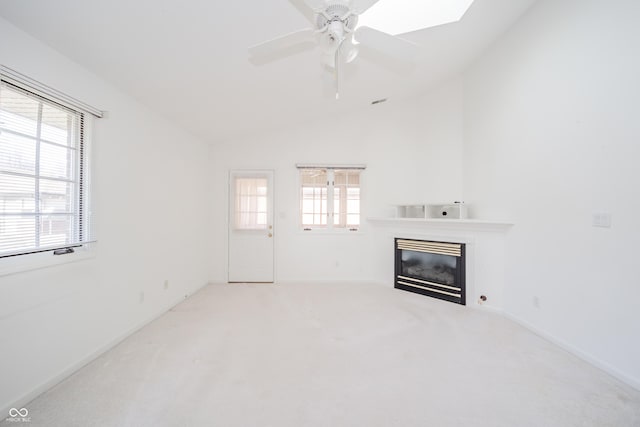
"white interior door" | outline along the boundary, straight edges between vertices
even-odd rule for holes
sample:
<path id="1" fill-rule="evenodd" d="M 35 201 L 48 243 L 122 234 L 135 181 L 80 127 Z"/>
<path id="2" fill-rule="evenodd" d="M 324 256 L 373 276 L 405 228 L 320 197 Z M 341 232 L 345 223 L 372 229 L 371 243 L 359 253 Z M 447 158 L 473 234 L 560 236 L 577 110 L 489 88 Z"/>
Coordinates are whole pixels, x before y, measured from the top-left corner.
<path id="1" fill-rule="evenodd" d="M 273 171 L 231 171 L 229 182 L 229 229 L 228 282 L 265 282 L 269 283 L 274 281 L 274 239 L 273 216 Z"/>

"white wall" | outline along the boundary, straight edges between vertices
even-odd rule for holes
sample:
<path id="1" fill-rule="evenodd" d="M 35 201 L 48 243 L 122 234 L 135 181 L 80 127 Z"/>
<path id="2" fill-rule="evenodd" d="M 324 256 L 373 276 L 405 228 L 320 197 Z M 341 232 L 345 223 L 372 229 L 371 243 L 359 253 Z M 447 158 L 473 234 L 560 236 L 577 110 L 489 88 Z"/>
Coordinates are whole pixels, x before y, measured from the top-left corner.
<path id="1" fill-rule="evenodd" d="M 233 169 L 274 169 L 276 181 L 276 272 L 278 281 L 353 280 L 389 281 L 388 266 L 370 263 L 390 251 L 389 241 L 396 232 L 383 231 L 366 222 L 358 235 L 311 235 L 298 230 L 297 162 L 365 163 L 363 216 L 388 216 L 392 204 L 450 201 L 464 198 L 480 218 L 513 220 L 517 225 L 508 233 L 505 255 L 500 237 L 489 236 L 486 246 L 507 259 L 505 295 L 495 295 L 508 314 L 640 387 L 640 324 L 635 314 L 640 295 L 632 257 L 640 229 L 634 221 L 640 203 L 636 197 L 634 163 L 640 153 L 638 112 L 639 34 L 634 18 L 639 16 L 638 3 L 630 1 L 542 0 L 465 74 L 464 83 L 457 78 L 413 100 L 395 100 L 342 117 L 327 117 L 288 129 L 207 147 L 60 55 L 0 19 L 0 62 L 109 112 L 108 118 L 95 122 L 94 178 L 99 245 L 94 259 L 0 278 L 0 337 L 4 344 L 0 368 L 0 411 L 47 384 L 206 283 L 208 279 L 226 282 L 228 170 Z M 593 229 L 590 218 L 595 211 L 613 214 L 612 229 Z M 502 276 L 484 263 L 475 266 L 476 277 Z M 150 216 L 132 221 L 129 212 Z M 161 289 L 165 278 L 171 283 L 168 292 Z M 475 244 L 476 259 L 482 245 Z"/>
<path id="2" fill-rule="evenodd" d="M 513 317 L 611 372 L 640 388 L 640 321 L 638 317 L 640 297 L 640 281 L 635 257 L 640 239 L 637 161 L 640 157 L 640 85 L 637 80 L 640 75 L 640 3 L 636 1 L 570 0 L 540 0 L 529 13 L 467 72 L 465 78 L 465 196 L 478 216 L 492 218 L 508 217 L 516 223 L 507 243 L 507 259 L 505 309 Z M 612 229 L 592 227 L 592 214 L 612 213 Z"/>
<path id="3" fill-rule="evenodd" d="M 208 228 L 211 223 L 206 145 L 143 108 L 134 101 L 64 57 L 23 33 L 4 20 L 0 20 L 0 63 L 108 112 L 108 117 L 95 122 L 93 162 L 94 172 L 93 178 L 98 242 L 94 259 L 0 277 L 0 339 L 2 346 L 0 369 L 0 413 L 7 413 L 8 407 L 22 403 L 101 350 L 150 320 L 183 298 L 207 283 L 209 276 L 209 256 Z M 163 290 L 164 280 L 169 280 L 169 290 Z M 140 292 L 145 292 L 144 303 L 140 302 Z"/>
<path id="4" fill-rule="evenodd" d="M 386 275 L 380 273 L 371 262 L 372 231 L 364 218 L 374 216 L 388 216 L 393 204 L 452 201 L 460 198 L 462 191 L 462 101 L 461 80 L 455 79 L 430 93 L 412 100 L 390 100 L 386 103 L 365 108 L 348 116 L 334 117 L 330 114 L 313 123 L 307 123 L 278 132 L 259 135 L 212 147 L 211 179 L 214 184 L 213 194 L 225 194 L 217 200 L 214 213 L 213 261 L 218 267 L 212 277 L 217 281 L 227 281 L 226 266 L 227 248 L 228 170 L 233 169 L 271 169 L 275 171 L 275 213 L 276 277 L 277 281 L 386 280 Z M 299 199 L 297 163 L 324 163 L 333 164 L 366 164 L 367 168 L 363 175 L 362 233 L 342 235 L 311 234 L 299 230 Z"/>

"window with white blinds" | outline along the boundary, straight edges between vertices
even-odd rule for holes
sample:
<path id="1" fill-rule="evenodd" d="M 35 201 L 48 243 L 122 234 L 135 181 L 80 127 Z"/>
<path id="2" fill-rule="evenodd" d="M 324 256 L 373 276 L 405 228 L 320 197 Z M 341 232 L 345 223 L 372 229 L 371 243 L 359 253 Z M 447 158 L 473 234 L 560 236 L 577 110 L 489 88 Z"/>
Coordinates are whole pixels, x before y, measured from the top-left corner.
<path id="1" fill-rule="evenodd" d="M 77 246 L 88 241 L 88 225 L 85 218 L 87 197 L 86 174 L 85 113 L 68 108 L 55 100 L 34 94 L 26 88 L 1 80 L 0 85 L 0 258 Z"/>
<path id="2" fill-rule="evenodd" d="M 301 224 L 304 230 L 323 229 L 347 229 L 351 231 L 357 231 L 360 225 L 361 169 L 305 168 L 300 168 L 301 198 L 301 206 L 300 210 Z"/>

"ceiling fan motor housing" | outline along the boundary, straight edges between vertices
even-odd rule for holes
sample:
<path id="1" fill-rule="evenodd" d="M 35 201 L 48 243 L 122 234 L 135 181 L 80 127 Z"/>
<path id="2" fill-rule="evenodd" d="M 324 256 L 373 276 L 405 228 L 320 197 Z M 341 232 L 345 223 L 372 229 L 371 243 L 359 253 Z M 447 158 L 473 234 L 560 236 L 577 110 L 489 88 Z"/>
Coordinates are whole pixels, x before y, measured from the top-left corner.
<path id="1" fill-rule="evenodd" d="M 318 14 L 317 19 L 317 29 L 321 31 L 320 36 L 321 45 L 327 53 L 333 53 L 339 48 L 341 44 L 350 34 L 356 27 L 358 19 L 357 15 L 353 14 L 351 10 L 347 5 L 340 3 L 330 3 L 323 12 Z"/>

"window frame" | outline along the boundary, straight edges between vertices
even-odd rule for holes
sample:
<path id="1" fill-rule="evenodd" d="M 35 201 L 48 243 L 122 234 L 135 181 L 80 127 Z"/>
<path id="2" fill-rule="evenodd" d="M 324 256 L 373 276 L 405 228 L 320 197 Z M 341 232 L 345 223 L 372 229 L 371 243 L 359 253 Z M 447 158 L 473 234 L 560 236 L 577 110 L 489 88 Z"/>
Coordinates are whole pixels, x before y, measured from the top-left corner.
<path id="1" fill-rule="evenodd" d="M 76 117 L 77 123 L 74 127 L 77 134 L 74 146 L 76 153 L 71 167 L 73 172 L 68 181 L 76 187 L 72 199 L 73 205 L 72 216 L 73 228 L 68 235 L 72 237 L 67 243 L 18 248 L 0 254 L 0 276 L 86 259 L 94 256 L 93 246 L 96 242 L 92 218 L 91 161 L 93 117 L 102 117 L 102 113 L 98 110 L 5 67 L 0 66 L 0 84 L 6 84 L 6 87 L 22 92 L 45 105 L 53 106 L 73 113 Z M 33 173 L 36 180 L 41 179 L 42 159 L 38 159 L 38 163 Z M 35 218 L 41 218 L 43 214 L 38 208 L 34 212 Z M 41 226 L 37 223 L 36 228 Z"/>
<path id="2" fill-rule="evenodd" d="M 347 234 L 351 233 L 354 234 L 361 233 L 363 228 L 362 220 L 363 216 L 362 208 L 363 204 L 363 186 L 365 166 L 337 165 L 332 166 L 320 165 L 297 165 L 298 171 L 298 178 L 297 185 L 299 201 L 298 214 L 298 223 L 300 231 L 306 233 L 312 232 L 316 233 Z M 303 212 L 304 194 L 303 179 L 302 175 L 304 170 L 326 170 L 327 176 L 327 182 L 321 187 L 325 190 L 326 198 L 326 213 L 322 215 L 326 218 L 326 224 L 312 225 L 304 224 L 303 220 L 304 210 Z M 335 184 L 335 171 L 357 172 L 359 177 L 359 182 L 358 186 L 359 192 L 358 203 L 359 201 L 358 225 L 349 225 L 347 222 L 348 213 L 346 209 L 346 203 L 344 211 L 335 212 L 335 189 L 339 186 Z M 336 216 L 344 214 L 345 218 L 344 226 L 335 224 L 335 220 Z M 341 200 L 348 201 L 346 192 L 345 195 L 341 196 Z"/>

